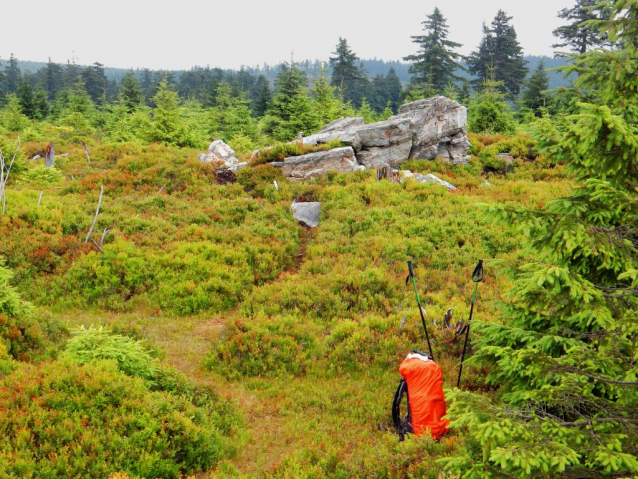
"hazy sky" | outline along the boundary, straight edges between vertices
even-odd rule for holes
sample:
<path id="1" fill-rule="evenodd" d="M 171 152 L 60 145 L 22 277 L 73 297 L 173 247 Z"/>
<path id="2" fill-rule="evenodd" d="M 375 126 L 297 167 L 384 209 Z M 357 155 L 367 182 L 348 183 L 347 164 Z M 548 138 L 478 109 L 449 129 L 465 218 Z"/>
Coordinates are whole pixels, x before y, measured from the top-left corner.
<path id="1" fill-rule="evenodd" d="M 556 41 L 551 32 L 563 22 L 556 15 L 558 10 L 575 4 L 575 0 L 389 0 L 376 2 L 368 0 L 82 0 L 2 0 L 2 26 L 0 30 L 0 58 L 7 60 L 11 52 L 23 60 L 64 62 L 73 56 L 80 65 L 97 61 L 112 67 L 147 67 L 153 69 L 185 69 L 194 65 L 236 68 L 242 65 L 254 66 L 265 62 L 273 64 L 289 59 L 293 52 L 295 60 L 316 59 L 327 60 L 340 37 L 345 37 L 358 57 L 397 60 L 417 51 L 409 36 L 420 34 L 426 16 L 438 5 L 448 21 L 451 40 L 462 43 L 461 53 L 467 54 L 476 48 L 482 36 L 481 22 L 490 23 L 499 8 L 505 10 L 512 20 L 526 54 L 552 54 L 551 44 Z"/>

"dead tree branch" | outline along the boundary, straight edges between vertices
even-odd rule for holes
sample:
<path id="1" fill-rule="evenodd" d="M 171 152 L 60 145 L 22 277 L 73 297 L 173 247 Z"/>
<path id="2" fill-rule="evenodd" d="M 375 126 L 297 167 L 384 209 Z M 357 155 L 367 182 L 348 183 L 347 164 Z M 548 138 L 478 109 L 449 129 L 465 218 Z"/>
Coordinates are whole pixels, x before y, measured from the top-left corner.
<path id="1" fill-rule="evenodd" d="M 90 164 L 91 162 L 89 152 L 89 148 L 87 143 L 85 142 L 83 142 L 83 144 L 84 148 L 88 163 Z"/>
<path id="2" fill-rule="evenodd" d="M 99 242 L 99 244 L 101 247 L 104 243 L 104 242 L 106 235 L 110 230 L 107 228 L 105 228 L 102 234 L 101 238 Z"/>
<path id="3" fill-rule="evenodd" d="M 84 243 L 87 243 L 89 240 L 94 228 L 97 221 L 103 196 L 104 187 L 102 184 L 100 194 L 96 211 L 94 219 L 89 231 L 87 234 L 86 238 Z"/>
<path id="4" fill-rule="evenodd" d="M 104 253 L 104 251 L 100 246 L 99 244 L 94 241 L 96 240 L 91 240 L 92 244 L 102 253 Z"/>
<path id="5" fill-rule="evenodd" d="M 4 216 L 6 209 L 6 185 L 10 175 L 11 170 L 19 151 L 21 144 L 20 136 L 18 134 L 18 143 L 15 151 L 11 161 L 7 167 L 4 156 L 0 150 L 0 200 L 2 203 L 2 213 Z"/>

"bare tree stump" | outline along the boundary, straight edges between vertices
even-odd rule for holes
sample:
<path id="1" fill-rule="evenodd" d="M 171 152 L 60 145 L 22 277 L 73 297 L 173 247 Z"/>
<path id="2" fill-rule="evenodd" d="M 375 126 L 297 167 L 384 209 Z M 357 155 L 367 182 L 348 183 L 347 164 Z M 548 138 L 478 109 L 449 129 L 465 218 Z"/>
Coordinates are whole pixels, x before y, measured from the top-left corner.
<path id="1" fill-rule="evenodd" d="M 46 167 L 54 167 L 55 163 L 55 157 L 54 144 L 55 143 L 51 142 L 50 143 L 47 147 L 46 151 L 45 164 Z"/>

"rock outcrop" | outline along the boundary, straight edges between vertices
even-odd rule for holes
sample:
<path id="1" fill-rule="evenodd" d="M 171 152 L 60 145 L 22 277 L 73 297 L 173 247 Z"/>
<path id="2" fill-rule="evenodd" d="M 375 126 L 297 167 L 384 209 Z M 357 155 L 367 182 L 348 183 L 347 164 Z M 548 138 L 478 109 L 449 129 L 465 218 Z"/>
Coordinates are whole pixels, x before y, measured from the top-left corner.
<path id="1" fill-rule="evenodd" d="M 396 168 L 409 159 L 419 159 L 428 160 L 439 158 L 456 164 L 468 162 L 469 158 L 468 151 L 471 146 L 466 133 L 467 109 L 455 101 L 441 96 L 417 101 L 401 106 L 399 114 L 391 117 L 385 121 L 368 124 L 360 117 L 341 118 L 328 124 L 318 133 L 301 139 L 304 145 L 314 145 L 325 144 L 333 140 L 340 140 L 345 147 L 288 158 L 272 165 L 281 168 L 285 176 L 292 180 L 304 180 L 322 175 L 331 170 L 343 172 L 358 171 L 362 168 L 380 168 L 386 166 Z M 211 156 L 211 150 L 216 142 L 211 145 L 207 159 Z"/>
<path id="2" fill-rule="evenodd" d="M 221 140 L 216 140 L 211 143 L 208 149 L 208 153 L 199 155 L 199 160 L 204 162 L 221 164 L 225 167 L 229 168 L 238 164 L 239 162 L 235 155 L 234 151 L 231 147 Z"/>
<path id="3" fill-rule="evenodd" d="M 324 144 L 336 139 L 341 141 L 344 145 L 352 147 L 356 151 L 361 150 L 361 140 L 357 133 L 358 129 L 365 125 L 363 117 L 345 117 L 336 120 L 326 125 L 322 130 L 315 134 L 308 137 L 303 138 L 304 145 L 311 145 Z"/>
<path id="4" fill-rule="evenodd" d="M 412 146 L 414 133 L 413 132 L 414 125 L 412 120 L 408 118 L 401 118 L 393 117 L 388 120 L 382 122 L 378 122 L 363 126 L 358 129 L 357 133 L 361 141 L 361 150 L 357 154 L 357 160 L 367 168 L 374 168 L 385 165 L 397 166 L 408 159 Z"/>
<path id="5" fill-rule="evenodd" d="M 408 159 L 419 159 L 430 160 L 438 157 L 456 164 L 469 161 L 467 152 L 471 146 L 466 133 L 467 109 L 455 101 L 441 96 L 415 101 L 400 107 L 399 115 L 391 116 L 388 120 L 365 125 L 363 118 L 357 117 L 342 118 L 329 123 L 319 132 L 303 139 L 304 144 L 311 145 L 324 144 L 337 139 L 354 150 L 359 164 L 363 165 L 367 168 L 378 168 L 385 165 L 397 167 Z"/>
<path id="6" fill-rule="evenodd" d="M 285 158 L 283 162 L 274 162 L 270 164 L 281 169 L 283 174 L 289 179 L 293 181 L 299 181 L 321 176 L 329 171 L 350 172 L 357 171 L 358 164 L 352 147 L 343 147 L 329 150 L 316 152 L 298 156 Z"/>
<path id="7" fill-rule="evenodd" d="M 467 108 L 454 101 L 442 96 L 438 96 L 428 99 L 415 101 L 401 106 L 398 115 L 391 118 L 411 118 L 414 124 L 414 137 L 412 150 L 409 155 L 409 159 L 421 159 L 430 160 L 438 157 L 456 163 L 468 162 L 469 158 L 467 152 L 471 146 L 467 136 L 465 128 L 467 124 Z"/>

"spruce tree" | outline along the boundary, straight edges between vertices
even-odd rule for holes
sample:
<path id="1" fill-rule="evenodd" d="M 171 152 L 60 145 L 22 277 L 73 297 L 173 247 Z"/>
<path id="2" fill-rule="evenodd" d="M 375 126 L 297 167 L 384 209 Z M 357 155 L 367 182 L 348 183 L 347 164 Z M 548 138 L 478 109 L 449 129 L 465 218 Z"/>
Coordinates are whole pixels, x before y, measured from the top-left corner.
<path id="1" fill-rule="evenodd" d="M 82 75 L 86 90 L 94 103 L 99 104 L 105 103 L 107 84 L 107 79 L 104 70 L 104 65 L 97 62 L 83 70 Z"/>
<path id="2" fill-rule="evenodd" d="M 525 90 L 523 91 L 521 103 L 523 106 L 533 111 L 535 115 L 539 117 L 542 116 L 542 110 L 548 108 L 549 97 L 546 92 L 549 88 L 549 78 L 544 67 L 544 62 L 542 59 L 537 68 L 527 82 Z"/>
<path id="3" fill-rule="evenodd" d="M 606 0 L 611 20 L 597 23 L 610 40 L 623 48 L 574 55 L 563 73 L 580 73 L 575 85 L 582 91 L 567 131 L 559 133 L 546 118 L 538 129 L 539 147 L 555 161 L 564 161 L 577 183 L 569 196 L 548 202 L 540 210 L 498 206 L 488 209 L 495 220 L 514 227 L 528 237 L 530 264 L 503 266 L 511 280 L 511 288 L 501 306 L 503 320 L 477 327 L 478 339 L 473 363 L 487 368 L 489 383 L 501 387 L 497 394 L 485 395 L 455 392 L 448 412 L 455 428 L 467 428 L 468 436 L 461 454 L 445 460 L 450 468 L 464 473 L 464 477 L 492 478 L 497 477 L 635 477 L 638 473 L 638 90 L 635 86 L 638 67 L 638 2 L 634 0 Z"/>
<path id="4" fill-rule="evenodd" d="M 128 113 L 130 113 L 139 108 L 142 102 L 142 92 L 138 81 L 135 77 L 134 73 L 132 71 L 125 73 L 120 86 L 120 102 L 125 108 Z"/>
<path id="5" fill-rule="evenodd" d="M 554 36 L 560 38 L 561 42 L 551 46 L 555 48 L 569 47 L 572 52 L 579 53 L 585 53 L 591 49 L 600 47 L 606 44 L 606 35 L 600 34 L 599 29 L 586 22 L 604 19 L 608 16 L 602 8 L 598 7 L 599 0 L 576 0 L 576 4 L 571 8 L 562 9 L 558 14 L 559 18 L 570 21 L 567 25 L 561 26 L 553 31 Z"/>
<path id="6" fill-rule="evenodd" d="M 331 85 L 342 91 L 343 98 L 345 103 L 350 102 L 356 107 L 360 107 L 363 96 L 364 96 L 369 83 L 361 66 L 358 57 L 350 48 L 345 38 L 339 38 L 339 42 L 334 53 L 335 57 L 330 57 L 330 65 L 332 69 L 332 74 Z"/>
<path id="7" fill-rule="evenodd" d="M 43 77 L 43 86 L 47 94 L 49 101 L 53 101 L 60 90 L 62 90 L 64 86 L 63 70 L 61 66 L 54 62 L 53 63 L 50 58 L 44 68 Z"/>
<path id="8" fill-rule="evenodd" d="M 471 73 L 478 77 L 474 84 L 478 86 L 488 78 L 488 72 L 493 68 L 494 81 L 503 82 L 503 91 L 512 96 L 517 96 L 524 81 L 527 73 L 526 62 L 523 57 L 522 49 L 517 39 L 516 31 L 510 23 L 511 18 L 504 11 L 499 10 L 493 21 L 490 28 L 483 26 L 484 35 L 477 51 L 473 52 L 468 58 L 468 66 Z"/>
<path id="9" fill-rule="evenodd" d="M 256 87 L 257 94 L 256 98 L 253 103 L 253 112 L 256 117 L 263 117 L 269 108 L 272 100 L 272 95 L 271 91 L 270 84 L 267 78 L 263 74 L 258 76 Z"/>
<path id="10" fill-rule="evenodd" d="M 21 80 L 21 72 L 19 67 L 17 58 L 11 53 L 9 60 L 5 68 L 5 79 L 7 91 L 9 93 L 15 93 Z"/>
<path id="11" fill-rule="evenodd" d="M 159 81 L 157 92 L 153 98 L 153 102 L 156 106 L 153 111 L 153 115 L 147 127 L 145 134 L 147 140 L 151 142 L 158 142 L 166 145 L 185 146 L 196 146 L 195 141 L 189 133 L 188 129 L 181 117 L 178 95 L 168 83 L 168 79 L 165 77 Z"/>
<path id="12" fill-rule="evenodd" d="M 4 71 L 0 70 L 0 106 L 4 105 L 8 91 L 6 83 L 6 76 Z"/>
<path id="13" fill-rule="evenodd" d="M 31 83 L 29 75 L 25 74 L 17 89 L 17 96 L 21 106 L 22 113 L 29 118 L 41 120 L 48 114 L 48 104 L 45 93 L 41 90 L 35 90 Z"/>
<path id="14" fill-rule="evenodd" d="M 239 135 L 255 140 L 257 137 L 257 129 L 255 121 L 252 117 L 249 102 L 244 95 L 235 96 L 233 89 L 228 82 L 222 81 L 219 85 L 216 91 L 216 105 L 210 109 L 211 129 L 210 134 L 216 138 L 221 138 L 226 142 Z"/>
<path id="15" fill-rule="evenodd" d="M 82 73 L 82 68 L 75 63 L 75 59 L 71 60 L 68 60 L 63 70 L 63 82 L 64 88 L 73 88 L 77 83 Z"/>
<path id="16" fill-rule="evenodd" d="M 319 122 L 311 106 L 307 88 L 307 76 L 294 62 L 290 64 L 286 63 L 281 66 L 281 70 L 276 79 L 276 91 L 269 113 L 267 132 L 273 135 L 275 139 L 282 141 L 289 141 L 297 137 L 299 132 L 309 135 L 319 127 Z"/>
<path id="17" fill-rule="evenodd" d="M 335 93 L 335 88 L 330 85 L 325 73 L 325 69 L 321 69 L 319 75 L 315 82 L 314 87 L 311 93 L 315 114 L 319 122 L 320 127 L 340 117 L 342 109 L 340 102 Z"/>
<path id="18" fill-rule="evenodd" d="M 402 83 L 394 68 L 390 68 L 390 69 L 386 77 L 386 89 L 387 87 L 388 98 L 392 111 L 396 114 L 402 102 L 403 98 L 403 88 Z"/>
<path id="19" fill-rule="evenodd" d="M 458 61 L 463 57 L 453 50 L 459 48 L 461 44 L 448 40 L 448 22 L 436 6 L 433 12 L 423 23 L 426 35 L 412 36 L 412 41 L 419 46 L 419 52 L 404 58 L 404 60 L 412 63 L 409 71 L 411 75 L 411 83 L 418 88 L 424 89 L 430 87 L 438 93 L 442 93 L 450 81 L 457 81 L 461 79 L 455 72 L 463 68 Z"/>

